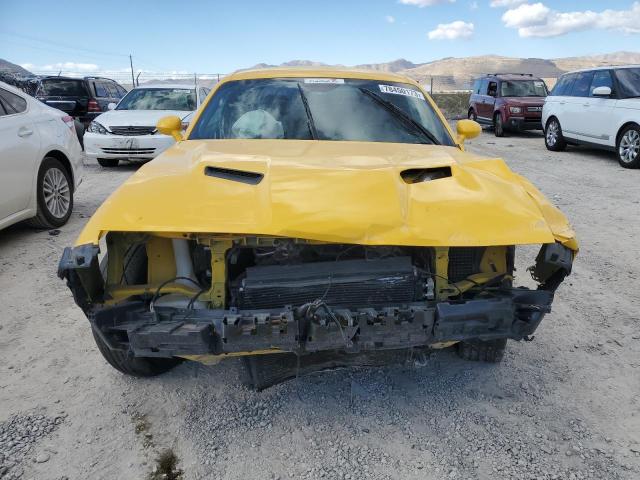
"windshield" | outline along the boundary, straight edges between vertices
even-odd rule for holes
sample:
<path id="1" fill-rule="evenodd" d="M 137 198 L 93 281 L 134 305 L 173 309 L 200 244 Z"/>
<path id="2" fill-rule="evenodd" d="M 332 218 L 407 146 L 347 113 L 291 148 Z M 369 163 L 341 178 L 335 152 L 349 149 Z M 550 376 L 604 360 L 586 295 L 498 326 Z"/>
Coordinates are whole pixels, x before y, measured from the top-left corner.
<path id="1" fill-rule="evenodd" d="M 41 81 L 41 85 L 36 95 L 51 96 L 66 96 L 85 97 L 89 95 L 82 80 L 64 79 L 46 79 Z"/>
<path id="2" fill-rule="evenodd" d="M 421 143 L 454 145 L 452 138 L 436 113 L 420 91 L 412 85 L 399 83 L 363 80 L 317 78 L 295 79 L 258 79 L 227 82 L 220 87 L 209 102 L 190 134 L 189 139 L 276 139 L 356 141 L 402 143 Z"/>
<path id="3" fill-rule="evenodd" d="M 166 110 L 193 111 L 196 107 L 196 95 L 194 89 L 178 88 L 137 88 L 132 90 L 121 100 L 116 109 L 119 110 Z"/>
<path id="4" fill-rule="evenodd" d="M 548 92 L 545 83 L 540 80 L 518 80 L 516 81 L 502 81 L 501 86 L 501 97 L 546 97 Z"/>
<path id="5" fill-rule="evenodd" d="M 625 98 L 640 97 L 640 68 L 627 68 L 615 70 L 615 74 L 618 80 L 619 92 L 620 98 Z"/>

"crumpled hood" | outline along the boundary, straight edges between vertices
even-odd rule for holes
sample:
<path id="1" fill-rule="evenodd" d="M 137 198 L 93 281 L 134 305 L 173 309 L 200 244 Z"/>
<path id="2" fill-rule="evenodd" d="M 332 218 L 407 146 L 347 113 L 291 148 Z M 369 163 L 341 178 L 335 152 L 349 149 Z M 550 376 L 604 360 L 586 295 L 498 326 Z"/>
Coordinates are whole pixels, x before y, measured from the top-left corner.
<path id="1" fill-rule="evenodd" d="M 356 142 L 273 140 L 186 140 L 178 143 L 144 166 L 107 199 L 88 223 L 76 244 L 97 243 L 103 233 L 114 231 L 257 234 L 334 242 L 376 245 L 457 246 L 505 245 L 562 242 L 577 250 L 574 234 L 563 214 L 549 203 L 539 191 L 523 178 L 513 173 L 502 160 L 477 157 L 453 147 L 421 145 Z M 410 184 L 402 180 L 401 173 L 407 169 L 440 167 L 451 167 L 452 177 Z M 207 167 L 256 173 L 264 176 L 258 183 L 206 175 Z"/>
<path id="2" fill-rule="evenodd" d="M 168 110 L 111 110 L 98 116 L 95 120 L 106 128 L 113 126 L 155 126 L 160 119 L 166 116 L 177 116 L 182 119 L 189 116 L 185 121 L 188 121 L 193 112 Z"/>

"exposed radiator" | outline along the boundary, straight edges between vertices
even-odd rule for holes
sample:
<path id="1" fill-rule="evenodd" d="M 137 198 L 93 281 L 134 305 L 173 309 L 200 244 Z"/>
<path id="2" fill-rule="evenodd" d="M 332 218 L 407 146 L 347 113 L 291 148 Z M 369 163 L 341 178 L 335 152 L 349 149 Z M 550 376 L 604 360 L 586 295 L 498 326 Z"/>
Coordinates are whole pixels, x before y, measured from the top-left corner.
<path id="1" fill-rule="evenodd" d="M 366 307 L 371 305 L 400 304 L 416 301 L 422 297 L 422 281 L 417 274 L 410 257 L 394 257 L 385 259 L 367 260 L 351 260 L 283 265 L 248 267 L 245 276 L 233 286 L 238 308 L 255 309 L 277 307 L 288 305 L 297 306 L 322 298 L 328 305 L 337 306 Z"/>

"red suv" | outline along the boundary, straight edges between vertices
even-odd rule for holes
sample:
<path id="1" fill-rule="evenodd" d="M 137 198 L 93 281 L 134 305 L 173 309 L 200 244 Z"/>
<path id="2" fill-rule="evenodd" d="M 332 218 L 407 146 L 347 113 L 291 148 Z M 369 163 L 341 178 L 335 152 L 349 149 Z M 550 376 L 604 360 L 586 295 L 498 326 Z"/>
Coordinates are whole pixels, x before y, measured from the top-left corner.
<path id="1" fill-rule="evenodd" d="M 502 137 L 505 131 L 542 130 L 541 114 L 545 98 L 549 92 L 543 80 L 530 74 L 497 73 L 483 76 L 474 80 L 473 89 L 469 104 L 468 118 L 494 127 L 495 136 Z"/>

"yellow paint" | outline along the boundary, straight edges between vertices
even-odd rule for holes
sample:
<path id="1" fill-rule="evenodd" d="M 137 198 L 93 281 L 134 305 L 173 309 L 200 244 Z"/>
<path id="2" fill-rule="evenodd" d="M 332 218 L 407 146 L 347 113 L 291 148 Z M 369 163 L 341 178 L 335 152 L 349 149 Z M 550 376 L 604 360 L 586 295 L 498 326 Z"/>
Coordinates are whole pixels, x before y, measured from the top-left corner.
<path id="1" fill-rule="evenodd" d="M 146 249 L 148 260 L 148 282 L 152 284 L 158 284 L 165 280 L 176 277 L 176 267 L 172 243 L 170 239 L 161 237 L 150 237 L 146 244 Z"/>
<path id="2" fill-rule="evenodd" d="M 486 248 L 480 264 L 480 271 L 491 274 L 499 273 L 500 274 L 507 272 L 507 267 L 506 248 L 504 247 L 495 246 Z"/>
<path id="3" fill-rule="evenodd" d="M 185 355 L 180 357 L 189 360 L 199 362 L 206 365 L 215 365 L 226 358 L 234 358 L 251 355 L 264 355 L 286 353 L 290 353 L 286 351 L 278 349 L 267 349 L 263 350 L 258 350 L 243 352 L 229 352 L 218 355 L 211 355 L 207 354 L 197 355 Z"/>
<path id="4" fill-rule="evenodd" d="M 480 124 L 472 120 L 463 120 L 458 121 L 456 125 L 458 138 L 458 143 L 462 143 L 466 140 L 471 139 L 478 137 L 481 133 L 481 128 Z"/>
<path id="5" fill-rule="evenodd" d="M 537 244 L 558 241 L 577 251 L 575 235 L 566 218 L 531 183 L 511 171 L 501 159 L 484 158 L 464 152 L 457 147 L 405 144 L 300 140 L 190 140 L 178 143 L 142 167 L 99 208 L 77 240 L 77 244 L 97 243 L 102 235 L 110 231 L 184 235 L 228 234 L 277 236 L 319 241 L 374 245 L 405 245 L 438 247 Z M 298 77 L 315 76 L 401 81 L 420 87 L 416 83 L 393 74 L 336 70 L 273 70 L 238 73 L 225 80 L 264 77 Z M 265 176 L 259 184 L 253 185 L 207 176 L 203 173 L 208 165 L 260 173 Z M 450 166 L 452 177 L 407 185 L 399 174 L 407 168 L 428 168 Z"/>
<path id="6" fill-rule="evenodd" d="M 156 294 L 158 287 L 163 284 L 161 282 L 157 284 L 134 285 L 112 286 L 108 289 L 109 298 L 111 299 L 104 302 L 106 305 L 113 304 L 135 295 L 141 295 L 152 296 Z M 198 293 L 198 289 L 193 287 L 186 286 L 179 283 L 170 283 L 163 286 L 161 290 L 162 294 L 173 293 L 180 294 L 189 298 L 191 298 Z"/>
<path id="7" fill-rule="evenodd" d="M 181 119 L 177 116 L 164 116 L 157 122 L 156 127 L 159 133 L 166 135 L 172 136 L 177 142 L 183 140 L 182 131 L 182 124 Z"/>

